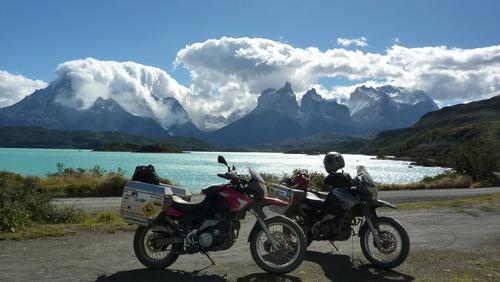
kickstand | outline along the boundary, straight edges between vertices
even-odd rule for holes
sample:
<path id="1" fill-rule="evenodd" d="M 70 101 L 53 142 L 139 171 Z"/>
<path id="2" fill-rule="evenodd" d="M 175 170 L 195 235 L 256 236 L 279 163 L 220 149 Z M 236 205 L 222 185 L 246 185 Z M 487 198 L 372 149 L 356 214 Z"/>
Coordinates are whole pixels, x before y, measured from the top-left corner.
<path id="1" fill-rule="evenodd" d="M 340 251 L 337 247 L 338 246 L 335 246 L 334 242 L 330 240 L 329 241 L 334 248 L 335 248 L 337 252 L 341 252 Z"/>
<path id="2" fill-rule="evenodd" d="M 213 259 L 212 259 L 208 253 L 209 252 L 204 252 L 204 253 L 211 262 L 213 266 L 214 264 L 215 266 L 215 263 Z"/>
<path id="3" fill-rule="evenodd" d="M 363 263 L 360 259 L 354 258 L 354 236 L 351 236 L 351 265 L 354 266 L 362 266 L 363 264 Z"/>

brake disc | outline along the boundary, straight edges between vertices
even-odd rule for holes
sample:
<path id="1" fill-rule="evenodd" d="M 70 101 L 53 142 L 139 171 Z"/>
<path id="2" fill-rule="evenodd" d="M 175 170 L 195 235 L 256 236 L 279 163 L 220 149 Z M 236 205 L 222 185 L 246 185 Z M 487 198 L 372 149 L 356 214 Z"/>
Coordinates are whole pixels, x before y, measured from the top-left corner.
<path id="1" fill-rule="evenodd" d="M 381 244 L 380 248 L 378 248 L 381 252 L 385 254 L 389 254 L 393 252 L 396 248 L 397 247 L 397 243 L 395 239 L 395 237 L 391 232 L 385 231 L 380 231 L 379 234 L 381 240 Z"/>

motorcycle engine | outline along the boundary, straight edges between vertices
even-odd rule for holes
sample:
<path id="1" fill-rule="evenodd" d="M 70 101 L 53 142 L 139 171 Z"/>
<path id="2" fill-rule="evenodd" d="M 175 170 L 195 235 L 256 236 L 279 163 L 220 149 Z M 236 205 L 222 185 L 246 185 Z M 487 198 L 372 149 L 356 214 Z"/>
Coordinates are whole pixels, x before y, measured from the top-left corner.
<path id="1" fill-rule="evenodd" d="M 327 239 L 330 240 L 342 241 L 350 238 L 351 232 L 349 221 L 349 219 L 338 217 L 329 220 L 321 224 L 318 229 L 319 233 L 318 239 L 323 240 Z"/>
<path id="2" fill-rule="evenodd" d="M 239 231 L 239 226 L 238 222 L 234 222 L 229 218 L 225 217 L 220 214 L 215 214 L 214 219 L 207 219 L 201 224 L 199 229 L 194 232 L 196 232 L 192 242 L 196 242 L 200 249 L 205 250 L 212 250 L 210 251 L 223 250 L 228 249 L 234 243 L 236 235 L 235 232 Z"/>
<path id="3" fill-rule="evenodd" d="M 198 240 L 199 244 L 203 249 L 207 249 L 211 247 L 216 243 L 223 241 L 223 238 L 221 238 L 221 231 L 218 229 L 214 229 L 207 232 L 203 232 L 203 233 L 199 235 Z"/>

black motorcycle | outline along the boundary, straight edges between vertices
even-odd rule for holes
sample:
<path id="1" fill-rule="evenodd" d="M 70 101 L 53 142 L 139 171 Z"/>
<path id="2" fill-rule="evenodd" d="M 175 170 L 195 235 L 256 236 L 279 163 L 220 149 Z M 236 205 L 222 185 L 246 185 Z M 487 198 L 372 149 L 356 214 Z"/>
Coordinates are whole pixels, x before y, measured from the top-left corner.
<path id="1" fill-rule="evenodd" d="M 302 200 L 294 202 L 285 212 L 286 216 L 296 221 L 303 229 L 306 236 L 308 245 L 314 240 L 329 240 L 333 246 L 334 241 L 344 241 L 356 234 L 360 237 L 360 243 L 363 254 L 369 262 L 378 267 L 385 268 L 393 268 L 401 264 L 408 256 L 410 245 L 408 234 L 404 228 L 392 218 L 386 217 L 379 217 L 376 212 L 377 208 L 382 207 L 397 208 L 393 205 L 378 199 L 378 193 L 373 180 L 367 171 L 363 166 L 358 166 L 357 175 L 353 180 L 347 173 L 333 173 L 325 178 L 325 183 L 335 188 L 326 193 L 308 189 Z M 358 233 L 354 228 L 359 225 Z"/>

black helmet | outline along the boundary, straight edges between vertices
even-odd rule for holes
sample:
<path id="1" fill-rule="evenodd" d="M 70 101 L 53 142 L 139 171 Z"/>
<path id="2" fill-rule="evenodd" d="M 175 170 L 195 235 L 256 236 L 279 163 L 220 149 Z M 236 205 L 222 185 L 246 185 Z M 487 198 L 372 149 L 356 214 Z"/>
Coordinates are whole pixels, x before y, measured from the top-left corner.
<path id="1" fill-rule="evenodd" d="M 324 167 L 328 174 L 329 173 L 333 173 L 340 169 L 344 167 L 345 165 L 344 159 L 340 153 L 334 152 L 328 152 L 325 156 L 323 161 Z"/>

